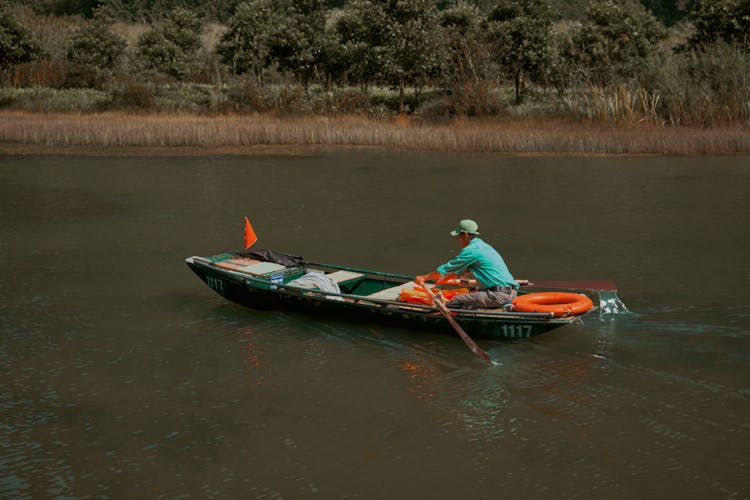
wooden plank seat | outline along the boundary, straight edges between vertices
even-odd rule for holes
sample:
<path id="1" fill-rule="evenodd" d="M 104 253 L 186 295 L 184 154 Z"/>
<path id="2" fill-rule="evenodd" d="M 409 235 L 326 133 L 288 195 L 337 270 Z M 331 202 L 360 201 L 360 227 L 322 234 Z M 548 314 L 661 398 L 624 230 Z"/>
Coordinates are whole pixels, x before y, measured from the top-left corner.
<path id="1" fill-rule="evenodd" d="M 227 269 L 251 275 L 260 276 L 265 276 L 272 273 L 287 269 L 282 265 L 274 263 L 242 258 L 237 258 L 224 261 L 216 262 L 213 265 L 220 268 Z"/>
<path id="2" fill-rule="evenodd" d="M 226 260 L 218 261 L 213 262 L 213 265 L 220 268 L 238 271 L 240 271 L 246 267 L 252 265 L 256 264 L 261 263 L 261 261 L 252 259 L 244 258 L 234 258 Z"/>
<path id="3" fill-rule="evenodd" d="M 327 274 L 327 276 L 333 279 L 340 284 L 350 281 L 357 280 L 364 277 L 364 274 L 350 271 L 343 270 L 339 270 L 334 272 Z"/>
<path id="4" fill-rule="evenodd" d="M 325 276 L 334 280 L 337 284 L 341 285 L 349 282 L 358 280 L 364 277 L 364 274 L 350 271 L 342 270 L 337 271 L 325 274 Z M 307 284 L 301 285 L 296 283 L 295 286 L 300 286 L 306 288 L 315 288 L 315 286 L 311 284 Z"/>

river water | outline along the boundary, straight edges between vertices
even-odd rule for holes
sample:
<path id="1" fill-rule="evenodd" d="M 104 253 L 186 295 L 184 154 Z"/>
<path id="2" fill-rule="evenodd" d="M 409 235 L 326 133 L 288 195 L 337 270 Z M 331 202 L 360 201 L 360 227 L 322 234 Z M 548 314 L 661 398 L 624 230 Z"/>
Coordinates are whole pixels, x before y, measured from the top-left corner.
<path id="1" fill-rule="evenodd" d="M 750 493 L 750 230 L 750 157 L 659 158 L 581 158 L 322 150 L 265 156 L 137 157 L 0 156 L 0 497 L 210 498 L 747 498 Z M 427 273 L 459 250 L 448 233 L 462 217 L 478 220 L 484 239 L 498 247 L 517 278 L 544 280 L 614 279 L 629 313 L 597 317 L 524 341 L 479 341 L 499 365 L 487 367 L 456 336 L 243 308 L 216 295 L 184 265 L 184 258 L 240 248 L 246 214 L 259 236 L 257 246 L 301 255 L 310 260 L 406 274 Z"/>

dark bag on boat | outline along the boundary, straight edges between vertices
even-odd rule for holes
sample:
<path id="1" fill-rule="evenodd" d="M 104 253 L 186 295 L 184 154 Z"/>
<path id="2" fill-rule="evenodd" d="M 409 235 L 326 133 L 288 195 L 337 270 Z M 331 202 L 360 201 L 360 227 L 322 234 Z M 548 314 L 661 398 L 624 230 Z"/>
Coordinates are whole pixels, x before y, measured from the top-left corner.
<path id="1" fill-rule="evenodd" d="M 239 252 L 239 255 L 266 262 L 270 262 L 282 265 L 286 267 L 302 267 L 305 263 L 302 257 L 296 256 L 274 251 L 269 249 L 270 250 L 260 250 Z"/>

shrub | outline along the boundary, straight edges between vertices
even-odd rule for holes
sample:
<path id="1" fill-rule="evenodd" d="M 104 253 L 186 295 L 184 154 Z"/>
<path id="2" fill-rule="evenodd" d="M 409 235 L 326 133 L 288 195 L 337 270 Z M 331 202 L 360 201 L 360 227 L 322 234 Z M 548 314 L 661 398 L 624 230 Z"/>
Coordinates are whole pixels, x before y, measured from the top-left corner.
<path id="1" fill-rule="evenodd" d="M 176 9 L 161 26 L 145 32 L 139 37 L 137 52 L 146 68 L 164 73 L 178 80 L 184 80 L 194 66 L 197 50 L 201 47 L 200 34 L 203 25 L 195 14 L 184 9 Z"/>
<path id="2" fill-rule="evenodd" d="M 10 14 L 4 6 L 0 3 L 0 67 L 5 67 L 30 61 L 40 56 L 42 52 L 41 48 L 36 42 L 31 32 L 14 18 Z"/>
<path id="3" fill-rule="evenodd" d="M 302 115 L 309 111 L 309 107 L 308 100 L 302 87 L 298 86 L 291 87 L 285 85 L 275 97 L 273 110 L 276 114 L 284 116 L 295 116 Z"/>
<path id="4" fill-rule="evenodd" d="M 40 88 L 24 88 L 22 89 L 0 89 L 0 98 L 4 103 L 5 107 L 28 110 L 59 111 L 93 111 L 102 108 L 110 99 L 109 94 L 100 90 L 88 89 L 62 89 Z"/>
<path id="5" fill-rule="evenodd" d="M 113 22 L 98 12 L 93 21 L 82 26 L 72 33 L 67 49 L 67 58 L 72 64 L 66 85 L 70 87 L 79 87 L 102 88 L 112 77 L 122 58 L 127 43 L 125 39 L 112 30 Z"/>
<path id="6" fill-rule="evenodd" d="M 112 98 L 110 102 L 111 107 L 116 109 L 129 108 L 135 108 L 147 110 L 154 109 L 156 105 L 152 89 L 148 86 L 143 84 L 130 82 L 114 90 L 112 94 Z"/>
<path id="7" fill-rule="evenodd" d="M 365 113 L 369 112 L 370 106 L 370 97 L 368 93 L 357 89 L 345 89 L 335 94 L 335 99 L 334 110 L 339 113 L 347 114 L 360 113 Z"/>
<path id="8" fill-rule="evenodd" d="M 272 99 L 268 96 L 267 91 L 248 82 L 244 81 L 241 85 L 236 85 L 229 88 L 226 93 L 227 101 L 225 105 L 228 111 L 255 112 L 266 112 L 270 110 L 272 106 Z"/>
<path id="9" fill-rule="evenodd" d="M 670 72 L 675 76 L 664 82 L 662 90 L 665 100 L 665 114 L 670 123 L 682 125 L 699 125 L 704 126 L 727 125 L 750 126 L 750 53 L 721 41 L 694 52 L 682 53 L 675 57 L 675 66 Z"/>

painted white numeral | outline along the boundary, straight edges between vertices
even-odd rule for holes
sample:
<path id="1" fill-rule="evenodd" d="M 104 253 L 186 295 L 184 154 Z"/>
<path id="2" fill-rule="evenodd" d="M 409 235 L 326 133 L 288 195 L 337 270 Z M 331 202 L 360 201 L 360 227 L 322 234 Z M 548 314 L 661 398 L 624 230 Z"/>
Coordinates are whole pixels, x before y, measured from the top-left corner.
<path id="1" fill-rule="evenodd" d="M 224 289 L 224 285 L 223 280 L 211 276 L 207 276 L 206 281 L 209 287 L 217 291 L 223 291 Z"/>
<path id="2" fill-rule="evenodd" d="M 530 337 L 531 331 L 532 329 L 531 325 L 503 325 L 502 328 L 503 335 L 506 337 L 515 338 L 526 338 Z"/>

